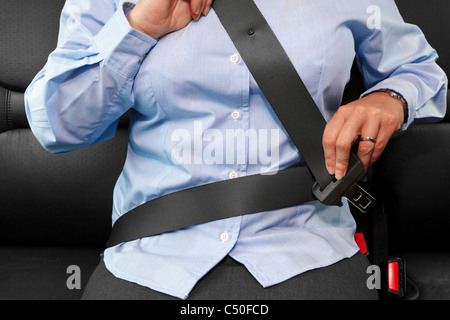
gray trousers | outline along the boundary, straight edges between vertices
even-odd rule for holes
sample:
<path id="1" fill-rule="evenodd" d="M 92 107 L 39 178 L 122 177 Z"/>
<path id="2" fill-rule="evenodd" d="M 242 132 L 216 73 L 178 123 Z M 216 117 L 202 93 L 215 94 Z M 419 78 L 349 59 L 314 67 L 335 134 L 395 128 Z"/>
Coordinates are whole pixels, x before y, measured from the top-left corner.
<path id="1" fill-rule="evenodd" d="M 366 283 L 369 276 L 366 272 L 370 261 L 359 252 L 350 258 L 342 260 L 330 266 L 309 271 L 294 277 L 274 286 L 263 288 L 253 277 L 244 266 L 228 256 L 224 259 L 199 281 L 189 295 L 188 300 L 321 300 L 371 300 L 378 299 L 378 291 L 368 289 Z M 102 261 L 95 270 L 84 291 L 82 299 L 87 300 L 170 300 L 176 298 L 124 280 L 118 279 L 108 271 Z"/>

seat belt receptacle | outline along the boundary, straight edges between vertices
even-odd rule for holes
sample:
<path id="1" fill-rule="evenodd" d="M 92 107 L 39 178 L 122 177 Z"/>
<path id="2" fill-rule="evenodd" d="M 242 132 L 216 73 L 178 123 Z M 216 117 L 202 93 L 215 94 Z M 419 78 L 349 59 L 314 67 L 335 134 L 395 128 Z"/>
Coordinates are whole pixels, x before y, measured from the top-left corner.
<path id="1" fill-rule="evenodd" d="M 363 233 L 361 232 L 356 232 L 354 236 L 356 244 L 357 244 L 359 248 L 361 253 L 367 257 L 368 257 L 369 254 L 365 238 Z"/>
<path id="2" fill-rule="evenodd" d="M 382 264 L 381 268 L 383 269 L 384 277 L 383 283 L 384 289 L 382 292 L 387 298 L 402 299 L 405 297 L 406 291 L 406 267 L 405 263 L 402 258 L 396 257 L 392 257 Z"/>

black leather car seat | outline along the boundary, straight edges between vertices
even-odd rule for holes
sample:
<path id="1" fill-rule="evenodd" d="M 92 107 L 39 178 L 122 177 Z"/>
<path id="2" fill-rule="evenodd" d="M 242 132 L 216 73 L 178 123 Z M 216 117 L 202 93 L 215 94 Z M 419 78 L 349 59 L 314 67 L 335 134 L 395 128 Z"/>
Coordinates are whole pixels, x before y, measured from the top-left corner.
<path id="1" fill-rule="evenodd" d="M 379 219 L 379 215 L 384 215 L 387 219 L 387 253 L 391 256 L 401 256 L 406 262 L 407 275 L 419 289 L 418 299 L 450 299 L 450 249 L 448 237 L 450 230 L 450 122 L 449 111 L 439 124 L 415 124 L 404 134 L 390 141 L 382 156 L 374 167 L 373 174 L 380 202 L 380 211 L 372 213 L 372 218 Z M 437 51 L 440 57 L 437 62 L 449 75 L 450 71 L 450 43 L 448 39 L 450 3 L 446 1 L 396 0 L 405 21 L 418 25 L 425 34 L 428 41 Z M 383 241 L 383 232 L 375 224 L 374 241 Z"/>
<path id="2" fill-rule="evenodd" d="M 112 191 L 125 159 L 127 144 L 127 119 L 121 122 L 115 138 L 104 143 L 68 154 L 53 155 L 43 149 L 37 141 L 29 128 L 24 110 L 23 92 L 36 74 L 44 65 L 49 54 L 56 46 L 60 14 L 65 0 L 30 1 L 26 0 L 0 1 L 0 196 L 0 299 L 72 299 L 81 296 L 81 290 L 69 290 L 65 282 L 71 274 L 66 272 L 69 266 L 76 265 L 80 268 L 82 289 L 99 260 L 99 254 L 106 244 L 111 227 Z"/>

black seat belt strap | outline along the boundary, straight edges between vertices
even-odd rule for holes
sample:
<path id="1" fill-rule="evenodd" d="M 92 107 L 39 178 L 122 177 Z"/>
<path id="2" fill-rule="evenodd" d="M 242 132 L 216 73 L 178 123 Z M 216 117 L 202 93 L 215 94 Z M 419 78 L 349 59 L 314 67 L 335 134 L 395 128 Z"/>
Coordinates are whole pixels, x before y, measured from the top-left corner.
<path id="1" fill-rule="evenodd" d="M 115 222 L 108 243 L 108 248 L 120 243 L 208 222 L 247 214 L 260 212 L 288 207 L 315 200 L 311 189 L 314 179 L 306 166 L 301 166 L 279 171 L 275 174 L 265 175 L 253 175 L 201 185 L 168 194 L 147 202 L 135 208 L 123 215 Z"/>
<path id="2" fill-rule="evenodd" d="M 246 214 L 278 209 L 300 204 L 317 199 L 328 205 L 342 205 L 341 198 L 345 195 L 360 211 L 368 211 L 374 200 L 358 183 L 365 178 L 364 167 L 357 157 L 352 154 L 346 176 L 337 182 L 326 170 L 321 140 L 326 123 L 278 40 L 252 0 L 215 0 L 213 4 L 214 9 L 256 81 L 308 165 L 279 171 L 275 174 L 249 176 L 207 184 L 179 191 L 154 199 L 139 206 L 121 216 L 115 223 L 108 243 L 109 247 L 131 240 L 175 230 L 202 223 Z"/>

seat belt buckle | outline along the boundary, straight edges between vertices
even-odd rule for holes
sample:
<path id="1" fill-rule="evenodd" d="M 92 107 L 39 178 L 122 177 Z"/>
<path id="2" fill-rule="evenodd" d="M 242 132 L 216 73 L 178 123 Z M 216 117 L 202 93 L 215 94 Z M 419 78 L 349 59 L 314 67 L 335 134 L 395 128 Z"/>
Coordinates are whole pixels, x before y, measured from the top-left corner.
<path id="1" fill-rule="evenodd" d="M 404 261 L 399 257 L 393 257 L 384 262 L 381 267 L 383 275 L 382 293 L 386 298 L 403 299 L 406 293 L 406 266 Z"/>
<path id="2" fill-rule="evenodd" d="M 363 164 L 355 154 L 351 152 L 351 155 L 347 172 L 343 179 L 333 181 L 326 187 L 322 190 L 317 182 L 314 183 L 312 190 L 316 198 L 324 204 L 332 206 L 343 206 L 341 198 L 344 197 L 359 210 L 364 213 L 369 212 L 375 202 L 375 198 L 359 185 L 367 181 Z"/>
<path id="3" fill-rule="evenodd" d="M 361 253 L 368 258 L 369 258 L 369 253 L 367 244 L 364 234 L 361 232 L 355 232 L 354 237 L 355 241 L 359 248 Z"/>

